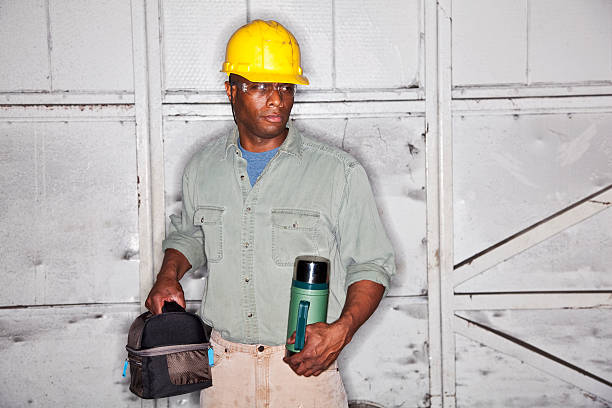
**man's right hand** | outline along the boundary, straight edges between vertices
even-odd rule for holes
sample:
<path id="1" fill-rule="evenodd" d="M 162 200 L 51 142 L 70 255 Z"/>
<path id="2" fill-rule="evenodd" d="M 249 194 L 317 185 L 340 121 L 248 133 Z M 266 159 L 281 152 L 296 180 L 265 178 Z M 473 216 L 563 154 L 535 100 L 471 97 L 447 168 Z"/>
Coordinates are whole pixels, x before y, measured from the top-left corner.
<path id="1" fill-rule="evenodd" d="M 164 302 L 175 302 L 184 308 L 186 307 L 183 290 L 179 282 L 182 277 L 191 267 L 191 265 L 185 256 L 180 252 L 174 249 L 169 248 L 165 252 L 162 265 L 156 281 L 151 290 L 145 302 L 145 306 L 154 314 L 161 314 Z"/>
<path id="2" fill-rule="evenodd" d="M 145 306 L 154 314 L 158 314 L 162 313 L 162 308 L 165 302 L 175 302 L 185 308 L 186 306 L 183 289 L 179 282 L 176 278 L 160 276 L 159 275 L 145 302 Z"/>

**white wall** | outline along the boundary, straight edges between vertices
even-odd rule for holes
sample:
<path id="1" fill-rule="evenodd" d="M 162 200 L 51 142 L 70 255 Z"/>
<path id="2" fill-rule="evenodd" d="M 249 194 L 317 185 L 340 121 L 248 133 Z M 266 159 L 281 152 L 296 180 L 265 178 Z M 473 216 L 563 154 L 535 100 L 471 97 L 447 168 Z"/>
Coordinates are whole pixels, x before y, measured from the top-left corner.
<path id="1" fill-rule="evenodd" d="M 0 0 L 0 34 L 10 41 L 0 41 L 0 181 L 3 236 L 0 240 L 3 277 L 0 287 L 0 355 L 6 379 L 0 386 L 0 406 L 141 406 L 121 376 L 127 328 L 140 310 L 160 261 L 167 216 L 180 208 L 180 177 L 185 163 L 207 140 L 231 127 L 231 113 L 222 88 L 223 74 L 219 72 L 227 38 L 236 27 L 254 18 L 273 18 L 288 26 L 301 44 L 305 72 L 312 84 L 299 90 L 292 121 L 303 132 L 348 151 L 365 164 L 382 216 L 397 253 L 398 275 L 388 296 L 340 357 L 350 400 L 369 401 L 385 407 L 472 406 L 604 407 L 612 403 L 612 362 L 604 350 L 611 348 L 612 265 L 610 202 L 612 175 L 612 0 L 461 0 L 315 1 L 311 2 L 146 0 L 120 1 Z M 190 309 L 197 309 L 206 273 L 200 270 L 182 279 Z M 159 401 L 157 406 L 197 406 L 196 394 Z"/>

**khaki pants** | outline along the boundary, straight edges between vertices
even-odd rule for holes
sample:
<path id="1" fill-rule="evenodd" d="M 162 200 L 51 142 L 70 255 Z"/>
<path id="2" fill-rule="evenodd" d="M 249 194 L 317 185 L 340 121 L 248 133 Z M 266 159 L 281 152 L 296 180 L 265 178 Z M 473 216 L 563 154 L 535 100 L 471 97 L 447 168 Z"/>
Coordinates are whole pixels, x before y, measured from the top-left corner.
<path id="1" fill-rule="evenodd" d="M 336 362 L 317 377 L 297 376 L 282 359 L 285 353 L 285 346 L 273 346 L 251 345 L 230 342 L 222 339 L 218 332 L 213 331 L 211 338 L 211 345 L 214 351 L 214 364 L 212 368 L 213 386 L 202 391 L 200 398 L 200 407 L 213 408 L 236 407 L 241 408 L 344 408 L 348 407 L 347 398 Z"/>

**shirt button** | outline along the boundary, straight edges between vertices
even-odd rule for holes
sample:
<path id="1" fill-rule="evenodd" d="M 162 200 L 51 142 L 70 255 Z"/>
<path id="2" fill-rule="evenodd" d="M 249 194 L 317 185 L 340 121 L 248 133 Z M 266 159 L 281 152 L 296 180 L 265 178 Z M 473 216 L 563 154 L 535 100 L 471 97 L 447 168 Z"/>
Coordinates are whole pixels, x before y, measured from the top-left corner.
<path id="1" fill-rule="evenodd" d="M 244 245 L 245 248 L 248 248 L 249 246 L 249 242 L 245 242 Z"/>
<path id="2" fill-rule="evenodd" d="M 251 210 L 251 207 L 247 207 L 246 210 L 248 212 L 252 211 Z"/>
<path id="3" fill-rule="evenodd" d="M 248 313 L 247 317 L 248 316 L 250 318 L 254 315 L 252 313 Z"/>
<path id="4" fill-rule="evenodd" d="M 246 281 L 247 283 L 251 280 L 247 277 L 245 277 L 244 281 L 245 279 L 245 283 Z"/>
<path id="5" fill-rule="evenodd" d="M 258 347 L 258 351 L 261 352 L 263 352 L 265 348 L 263 347 L 265 346 L 261 345 Z"/>
<path id="6" fill-rule="evenodd" d="M 242 174 L 240 177 L 241 180 L 244 180 L 245 178 L 244 174 L 243 176 Z"/>

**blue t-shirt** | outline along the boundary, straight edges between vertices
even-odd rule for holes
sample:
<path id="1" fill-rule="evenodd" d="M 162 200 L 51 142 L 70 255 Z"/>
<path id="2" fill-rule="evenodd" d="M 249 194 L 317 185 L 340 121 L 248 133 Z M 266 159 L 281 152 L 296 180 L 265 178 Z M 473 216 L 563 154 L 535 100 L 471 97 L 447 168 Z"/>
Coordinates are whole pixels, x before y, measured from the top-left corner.
<path id="1" fill-rule="evenodd" d="M 258 153 L 245 150 L 242 146 L 239 139 L 238 146 L 242 153 L 242 157 L 247 161 L 247 171 L 251 185 L 252 186 L 254 185 L 257 179 L 273 156 L 275 155 L 279 148 L 276 148 L 272 150 Z"/>

